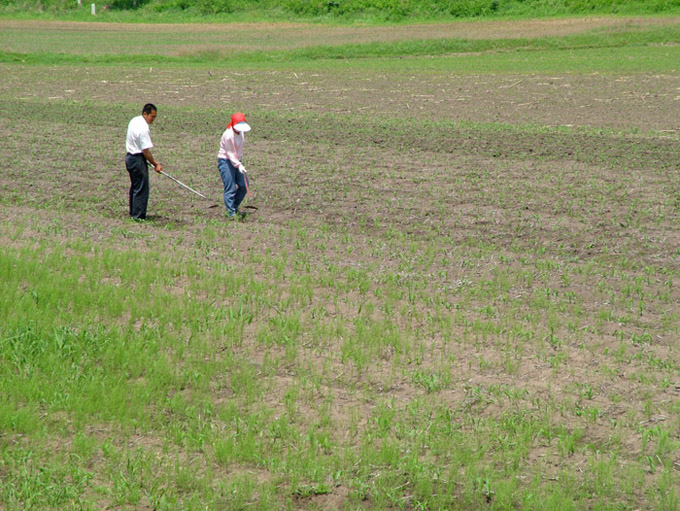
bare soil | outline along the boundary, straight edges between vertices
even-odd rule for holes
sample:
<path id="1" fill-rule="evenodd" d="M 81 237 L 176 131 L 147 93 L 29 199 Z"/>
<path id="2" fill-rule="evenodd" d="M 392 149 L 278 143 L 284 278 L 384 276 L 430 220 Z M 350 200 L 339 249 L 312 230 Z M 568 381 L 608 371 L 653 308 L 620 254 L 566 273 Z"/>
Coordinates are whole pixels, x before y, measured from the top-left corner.
<path id="1" fill-rule="evenodd" d="M 674 74 L 586 75 L 565 74 L 545 75 L 461 75 L 434 71 L 424 76 L 403 70 L 371 73 L 353 70 L 322 72 L 173 70 L 153 69 L 120 69 L 114 73 L 98 67 L 54 68 L 48 73 L 33 67 L 4 66 L 0 92 L 3 96 L 54 101 L 74 101 L 83 100 L 121 102 L 145 101 L 150 98 L 164 106 L 175 106 L 224 108 L 223 116 L 235 105 L 248 111 L 267 110 L 288 111 L 293 119 L 297 113 L 316 112 L 349 116 L 384 117 L 438 121 L 492 122 L 523 125 L 606 128 L 625 130 L 680 132 L 680 88 Z M 23 87 L 24 79 L 31 82 L 31 87 Z"/>

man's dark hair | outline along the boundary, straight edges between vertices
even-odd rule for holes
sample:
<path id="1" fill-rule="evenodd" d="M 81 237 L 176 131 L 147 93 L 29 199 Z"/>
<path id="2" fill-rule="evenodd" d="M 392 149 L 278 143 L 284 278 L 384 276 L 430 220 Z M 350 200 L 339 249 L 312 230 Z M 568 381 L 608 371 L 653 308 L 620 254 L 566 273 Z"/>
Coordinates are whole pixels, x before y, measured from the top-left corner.
<path id="1" fill-rule="evenodd" d="M 157 111 L 157 110 L 156 106 L 150 103 L 148 103 L 144 105 L 142 112 L 142 114 L 147 114 L 147 115 L 153 112 L 153 111 Z"/>

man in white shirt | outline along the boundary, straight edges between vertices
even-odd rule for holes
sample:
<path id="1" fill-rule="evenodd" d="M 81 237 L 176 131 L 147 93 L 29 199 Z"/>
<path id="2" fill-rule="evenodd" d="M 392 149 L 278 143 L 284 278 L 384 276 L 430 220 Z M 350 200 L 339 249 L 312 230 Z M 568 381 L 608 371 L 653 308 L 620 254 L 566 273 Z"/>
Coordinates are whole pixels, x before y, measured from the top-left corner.
<path id="1" fill-rule="evenodd" d="M 162 170 L 162 165 L 155 160 L 150 150 L 153 146 L 150 136 L 150 126 L 157 117 L 157 108 L 149 103 L 143 106 L 142 115 L 135 117 L 129 122 L 126 140 L 126 168 L 130 176 L 131 184 L 129 192 L 129 215 L 136 220 L 142 220 L 146 218 L 146 214 L 149 195 L 149 188 L 148 163 L 152 164 L 159 174 Z"/>

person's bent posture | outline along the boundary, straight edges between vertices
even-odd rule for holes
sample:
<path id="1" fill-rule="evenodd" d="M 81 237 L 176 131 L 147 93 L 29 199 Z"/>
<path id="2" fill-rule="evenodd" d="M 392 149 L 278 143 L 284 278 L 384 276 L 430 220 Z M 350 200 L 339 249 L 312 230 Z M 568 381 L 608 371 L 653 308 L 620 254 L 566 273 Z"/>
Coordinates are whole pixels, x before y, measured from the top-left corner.
<path id="1" fill-rule="evenodd" d="M 224 200 L 227 216 L 231 218 L 236 216 L 240 204 L 247 194 L 246 178 L 246 169 L 242 162 L 245 139 L 244 133 L 251 130 L 243 113 L 234 113 L 231 117 L 231 121 L 222 135 L 218 155 L 218 167 L 224 186 Z"/>

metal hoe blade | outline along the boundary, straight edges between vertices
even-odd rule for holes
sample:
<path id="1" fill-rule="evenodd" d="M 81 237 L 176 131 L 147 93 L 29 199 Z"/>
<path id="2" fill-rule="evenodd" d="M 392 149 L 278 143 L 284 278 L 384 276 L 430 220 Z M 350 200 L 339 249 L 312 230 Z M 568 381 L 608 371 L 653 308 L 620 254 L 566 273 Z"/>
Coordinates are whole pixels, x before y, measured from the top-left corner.
<path id="1" fill-rule="evenodd" d="M 205 199 L 209 198 L 205 196 L 204 195 L 185 184 L 173 177 L 163 171 L 160 172 L 160 173 L 185 188 L 199 196 Z"/>

